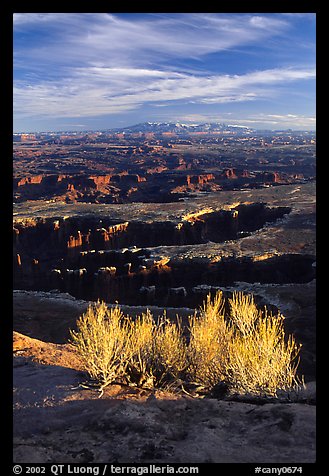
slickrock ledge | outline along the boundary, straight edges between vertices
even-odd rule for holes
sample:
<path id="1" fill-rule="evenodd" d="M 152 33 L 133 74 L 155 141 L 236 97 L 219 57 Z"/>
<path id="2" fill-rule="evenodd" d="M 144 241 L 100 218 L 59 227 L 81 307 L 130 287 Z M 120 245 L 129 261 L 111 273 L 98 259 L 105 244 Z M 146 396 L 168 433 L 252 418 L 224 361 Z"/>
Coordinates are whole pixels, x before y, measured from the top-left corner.
<path id="1" fill-rule="evenodd" d="M 161 391 L 152 391 L 113 385 L 106 388 L 103 396 L 99 399 L 96 391 L 79 388 L 82 377 L 68 349 L 64 345 L 46 343 L 15 334 L 14 381 L 14 463 L 47 463 L 208 463 L 303 463 L 315 461 L 315 406 L 303 403 L 269 403 L 261 405 L 221 400 L 211 398 L 197 399 Z"/>

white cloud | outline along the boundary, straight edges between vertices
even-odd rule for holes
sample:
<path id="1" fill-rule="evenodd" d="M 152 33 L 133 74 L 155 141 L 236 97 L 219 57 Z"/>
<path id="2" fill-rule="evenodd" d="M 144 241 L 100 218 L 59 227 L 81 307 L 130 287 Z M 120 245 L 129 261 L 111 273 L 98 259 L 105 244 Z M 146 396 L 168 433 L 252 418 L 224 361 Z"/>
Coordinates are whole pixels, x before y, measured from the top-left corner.
<path id="1" fill-rule="evenodd" d="M 14 26 L 17 37 L 14 48 L 15 77 L 14 98 L 14 119 L 33 117 L 50 118 L 71 118 L 101 116 L 137 110 L 144 105 L 164 106 L 179 103 L 193 103 L 203 105 L 210 105 L 240 102 L 248 102 L 275 97 L 280 89 L 290 83 L 315 78 L 315 68 L 303 67 L 286 67 L 265 68 L 238 74 L 218 74 L 220 64 L 203 61 L 207 55 L 260 44 L 286 34 L 290 27 L 290 18 L 276 15 L 199 13 L 193 14 L 151 14 L 118 15 L 103 13 L 16 13 L 14 17 Z M 225 72 L 225 62 L 221 69 Z"/>
<path id="2" fill-rule="evenodd" d="M 218 14 L 187 14 L 183 13 L 147 16 L 136 13 L 133 19 L 129 16 L 119 16 L 102 13 L 39 13 L 19 13 L 14 15 L 14 27 L 17 32 L 27 32 L 37 29 L 47 34 L 42 44 L 29 45 L 29 48 L 15 51 L 15 56 L 19 58 L 24 53 L 25 62 L 31 62 L 31 66 L 39 61 L 49 64 L 75 64 L 83 62 L 86 66 L 98 61 L 109 67 L 134 65 L 139 67 L 149 62 L 161 63 L 169 58 L 199 58 L 204 55 L 244 45 L 250 45 L 281 33 L 288 28 L 288 23 L 275 17 L 261 17 L 250 14 L 225 16 Z"/>
<path id="3" fill-rule="evenodd" d="M 241 124 L 250 125 L 250 127 L 260 127 L 267 126 L 270 128 L 287 128 L 298 129 L 298 128 L 307 130 L 316 128 L 316 116 L 309 116 L 293 114 L 271 114 L 259 113 L 261 114 L 247 116 L 242 119 L 240 118 L 234 120 L 236 123 Z"/>
<path id="4" fill-rule="evenodd" d="M 264 29 L 273 28 L 274 25 L 277 28 L 283 28 L 287 27 L 287 23 L 284 21 L 280 19 L 276 18 L 275 19 L 267 17 L 255 15 L 251 17 L 249 21 L 252 26 L 260 29 Z"/>
<path id="5" fill-rule="evenodd" d="M 177 115 L 172 118 L 175 121 L 180 121 L 188 123 L 196 123 L 215 122 L 230 123 L 240 125 L 244 125 L 257 128 L 262 128 L 267 127 L 271 129 L 289 128 L 296 129 L 300 128 L 302 130 L 314 130 L 316 126 L 316 116 L 309 116 L 293 114 L 269 114 L 265 113 L 253 114 L 245 114 L 236 116 L 232 113 L 220 113 L 216 114 L 210 113 L 212 114 L 187 114 Z"/>
<path id="6" fill-rule="evenodd" d="M 268 88 L 273 84 L 285 84 L 290 81 L 314 78 L 315 70 L 272 69 L 243 75 L 215 75 L 204 77 L 173 72 L 147 69 L 99 68 L 76 69 L 71 77 L 55 82 L 45 82 L 34 85 L 18 82 L 14 90 L 15 112 L 17 116 L 27 115 L 64 116 L 77 117 L 102 115 L 136 109 L 142 104 L 151 103 L 162 104 L 168 101 L 193 101 L 201 103 L 222 103 L 250 101 L 266 97 L 274 93 Z"/>

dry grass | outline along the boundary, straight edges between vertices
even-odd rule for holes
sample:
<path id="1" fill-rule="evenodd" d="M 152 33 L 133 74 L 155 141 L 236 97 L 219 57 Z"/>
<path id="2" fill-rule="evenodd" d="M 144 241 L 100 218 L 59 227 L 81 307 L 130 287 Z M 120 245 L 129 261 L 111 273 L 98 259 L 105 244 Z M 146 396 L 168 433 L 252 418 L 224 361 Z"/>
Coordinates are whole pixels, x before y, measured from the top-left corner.
<path id="1" fill-rule="evenodd" d="M 300 384 L 296 376 L 300 348 L 292 336 L 285 337 L 283 324 L 284 318 L 281 314 L 274 316 L 267 311 L 258 309 L 252 296 L 234 292 L 232 298 L 228 300 L 230 311 L 225 313 L 225 303 L 222 292 L 218 292 L 212 300 L 209 294 L 198 315 L 190 316 L 188 329 L 189 337 L 187 341 L 183 333 L 181 323 L 177 317 L 176 323 L 168 320 L 165 315 L 155 323 L 150 310 L 135 319 L 123 315 L 117 307 L 110 309 L 102 302 L 89 307 L 85 314 L 78 319 L 78 332 L 71 331 L 72 341 L 90 378 L 98 383 L 101 388 L 114 381 L 120 380 L 130 384 L 151 388 L 160 387 L 176 386 L 185 381 L 193 382 L 209 390 L 220 382 L 225 382 L 232 393 L 268 396 L 275 396 L 279 390 L 291 390 Z"/>

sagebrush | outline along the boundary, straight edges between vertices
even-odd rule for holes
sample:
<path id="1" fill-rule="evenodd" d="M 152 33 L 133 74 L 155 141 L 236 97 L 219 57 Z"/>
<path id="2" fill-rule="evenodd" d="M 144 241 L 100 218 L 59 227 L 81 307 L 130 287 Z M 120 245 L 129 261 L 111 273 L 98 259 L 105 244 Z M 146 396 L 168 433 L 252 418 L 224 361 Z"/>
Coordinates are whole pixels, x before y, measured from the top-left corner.
<path id="1" fill-rule="evenodd" d="M 226 379 L 226 369 L 228 364 L 229 354 L 229 346 L 232 332 L 224 317 L 224 302 L 222 293 L 218 292 L 212 301 L 209 294 L 201 309 L 199 315 L 195 314 L 189 318 L 189 344 L 187 349 L 188 367 L 188 378 L 194 383 L 200 384 L 209 389 L 217 384 L 218 382 Z"/>
<path id="2" fill-rule="evenodd" d="M 284 317 L 280 314 L 273 316 L 266 308 L 262 311 L 257 308 L 252 296 L 247 296 L 242 293 L 234 293 L 232 299 L 229 300 L 230 304 L 233 333 L 230 342 L 229 359 L 226 371 L 230 387 L 240 394 L 249 393 L 259 395 L 276 395 L 278 390 L 289 390 L 300 384 L 296 376 L 298 364 L 298 357 L 301 346 L 296 344 L 295 339 L 291 335 L 286 339 L 283 323 Z"/>
<path id="3" fill-rule="evenodd" d="M 213 298 L 209 295 L 198 312 L 188 318 L 188 327 L 184 330 L 180 319 L 171 322 L 165 315 L 156 321 L 149 310 L 136 318 L 125 316 L 118 307 L 108 308 L 104 302 L 98 302 L 90 306 L 77 322 L 78 331 L 71 331 L 71 340 L 91 380 L 97 383 L 101 389 L 115 381 L 149 388 L 160 387 L 179 387 L 187 383 L 197 384 L 207 391 L 223 381 L 231 393 L 275 396 L 279 390 L 291 390 L 302 382 L 297 378 L 298 358 L 300 348 L 292 335 L 286 336 L 284 330 L 284 317 L 279 313 L 273 316 L 266 308 L 262 310 L 256 306 L 253 296 L 235 292 L 227 302 L 219 290 Z"/>
<path id="4" fill-rule="evenodd" d="M 91 379 L 100 385 L 100 387 L 104 387 L 119 378 L 125 375 L 128 362 L 131 358 L 130 353 L 130 346 L 127 346 L 127 342 L 130 338 L 131 329 L 130 320 L 124 316 L 122 312 L 118 307 L 112 308 L 108 308 L 104 302 L 97 302 L 96 304 L 90 305 L 85 313 L 78 319 L 77 324 L 78 331 L 71 331 L 71 341 L 80 357 L 85 370 Z"/>

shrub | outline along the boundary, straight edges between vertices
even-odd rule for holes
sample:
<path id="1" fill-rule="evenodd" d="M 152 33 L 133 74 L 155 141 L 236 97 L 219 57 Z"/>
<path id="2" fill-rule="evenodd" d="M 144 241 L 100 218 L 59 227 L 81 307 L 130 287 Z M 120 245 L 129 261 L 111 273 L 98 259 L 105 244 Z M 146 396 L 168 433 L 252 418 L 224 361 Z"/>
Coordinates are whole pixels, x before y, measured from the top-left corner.
<path id="1" fill-rule="evenodd" d="M 238 292 L 234 291 L 231 299 L 228 299 L 229 303 L 230 310 L 229 317 L 231 322 L 234 326 L 236 331 L 240 331 L 241 335 L 247 335 L 253 332 L 254 327 L 255 323 L 259 317 L 259 310 L 255 304 L 253 296 L 242 292 Z"/>
<path id="2" fill-rule="evenodd" d="M 187 351 L 185 338 L 184 340 L 181 322 L 177 316 L 176 322 L 172 322 L 164 315 L 158 322 L 155 329 L 154 349 L 153 354 L 156 379 L 157 386 L 170 385 L 176 385 L 182 379 L 187 368 Z"/>
<path id="3" fill-rule="evenodd" d="M 280 313 L 274 316 L 267 311 L 258 309 L 254 302 L 253 296 L 235 292 L 228 302 L 229 311 L 225 311 L 223 294 L 218 291 L 212 300 L 209 294 L 199 313 L 189 317 L 188 340 L 184 337 L 180 319 L 172 322 L 164 315 L 155 323 L 150 310 L 135 319 L 125 316 L 118 307 L 108 308 L 105 303 L 98 302 L 89 306 L 87 310 L 77 321 L 78 331 L 71 331 L 72 343 L 75 347 L 90 378 L 102 389 L 111 382 L 118 381 L 149 388 L 175 386 L 188 381 L 210 390 L 221 382 L 225 383 L 231 393 L 275 396 L 278 390 L 292 390 L 300 384 L 297 377 L 298 357 L 300 349 L 291 335 L 286 338 L 283 325 L 284 318 Z"/>
<path id="4" fill-rule="evenodd" d="M 292 336 L 285 338 L 283 323 L 284 317 L 280 314 L 273 316 L 266 309 L 262 311 L 256 306 L 252 295 L 246 295 L 240 292 L 234 292 L 232 297 L 229 301 L 229 313 L 225 317 L 223 295 L 218 291 L 213 300 L 208 296 L 201 310 L 199 318 L 195 315 L 189 320 L 190 340 L 188 351 L 190 378 L 195 382 L 209 389 L 221 382 L 226 382 L 231 393 L 271 396 L 276 395 L 278 390 L 290 390 L 299 385 L 296 375 L 298 364 L 297 358 L 300 348 Z"/>
<path id="5" fill-rule="evenodd" d="M 296 375 L 298 364 L 297 359 L 300 349 L 291 335 L 286 339 L 283 325 L 284 317 L 280 314 L 273 316 L 265 308 L 263 312 L 256 307 L 251 296 L 246 296 L 241 293 L 235 293 L 230 301 L 231 312 L 230 316 L 235 327 L 229 347 L 229 359 L 227 363 L 226 376 L 232 390 L 240 394 L 248 393 L 256 395 L 275 396 L 278 390 L 290 390 L 299 385 Z"/>
<path id="6" fill-rule="evenodd" d="M 194 383 L 199 384 L 209 389 L 226 378 L 226 371 L 229 354 L 229 345 L 231 337 L 231 329 L 227 324 L 224 317 L 224 302 L 222 292 L 218 292 L 212 301 L 210 295 L 207 296 L 207 300 L 203 303 L 199 316 L 195 315 L 189 318 L 189 327 L 190 339 L 187 354 L 189 365 L 189 377 Z"/>
<path id="7" fill-rule="evenodd" d="M 127 363 L 130 357 L 129 352 L 129 348 L 126 344 L 130 337 L 131 330 L 129 320 L 125 319 L 122 312 L 118 307 L 112 308 L 108 308 L 105 303 L 98 301 L 96 304 L 90 305 L 85 313 L 78 319 L 77 324 L 78 331 L 70 331 L 71 342 L 76 349 L 80 357 L 86 371 L 91 379 L 102 388 L 125 375 Z"/>
<path id="8" fill-rule="evenodd" d="M 135 321 L 131 323 L 132 330 L 131 330 L 129 346 L 131 355 L 128 366 L 128 378 L 130 382 L 141 386 L 152 387 L 158 387 L 176 383 L 186 366 L 185 343 L 182 337 L 181 325 L 177 318 L 177 323 L 171 322 L 164 316 L 155 322 L 151 313 L 148 309 L 146 313 L 138 317 Z"/>
<path id="9" fill-rule="evenodd" d="M 129 348 L 129 353 L 127 365 L 127 378 L 130 383 L 140 386 L 150 387 L 154 387 L 154 372 L 153 343 L 155 331 L 155 326 L 153 318 L 149 310 L 147 312 L 137 317 L 134 321 L 130 320 L 130 330 L 129 341 L 126 343 Z"/>
<path id="10" fill-rule="evenodd" d="M 180 377 L 181 373 L 186 367 L 186 344 L 182 337 L 182 332 L 179 320 L 175 323 L 171 322 L 164 315 L 156 324 L 149 310 L 134 320 L 124 315 L 118 307 L 108 308 L 104 302 L 99 302 L 89 306 L 87 310 L 77 321 L 77 331 L 71 331 L 71 342 L 76 349 L 84 367 L 92 382 L 101 389 L 115 381 L 123 381 L 133 385 L 150 388 L 168 385 L 174 385 Z"/>

